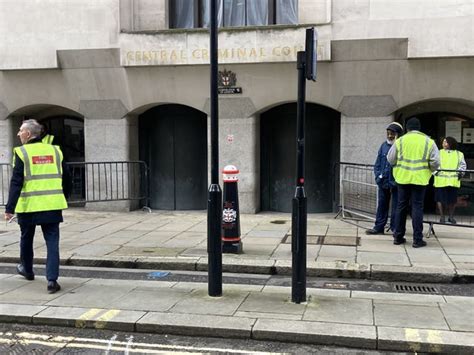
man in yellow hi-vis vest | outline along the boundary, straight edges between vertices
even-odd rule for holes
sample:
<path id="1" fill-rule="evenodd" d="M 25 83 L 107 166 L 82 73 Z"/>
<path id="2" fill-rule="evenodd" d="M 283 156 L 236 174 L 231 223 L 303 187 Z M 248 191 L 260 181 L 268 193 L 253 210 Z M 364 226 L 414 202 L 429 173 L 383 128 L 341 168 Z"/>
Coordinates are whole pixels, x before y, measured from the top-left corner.
<path id="1" fill-rule="evenodd" d="M 42 229 L 47 248 L 46 277 L 48 282 L 47 289 L 49 293 L 55 293 L 61 289 L 57 281 L 59 274 L 59 223 L 63 221 L 62 210 L 67 208 L 66 196 L 69 192 L 69 174 L 59 147 L 41 142 L 41 127 L 36 120 L 26 120 L 22 124 L 18 133 L 22 146 L 14 148 L 14 164 L 10 187 L 9 196 L 5 212 L 5 219 L 10 221 L 16 212 L 21 231 L 20 250 L 20 258 L 21 262 L 17 267 L 17 272 L 28 280 L 34 280 L 33 263 L 33 240 L 36 226 L 40 225 Z"/>
<path id="2" fill-rule="evenodd" d="M 426 242 L 423 239 L 423 212 L 425 191 L 433 172 L 437 170 L 440 164 L 439 151 L 433 140 L 426 135 L 420 132 L 421 125 L 419 120 L 415 116 L 406 123 L 407 134 L 396 140 L 387 154 L 387 160 L 393 167 L 393 175 L 397 184 L 398 190 L 398 201 L 395 220 L 395 230 L 393 234 L 394 239 L 393 243 L 397 245 L 405 243 L 406 221 L 408 210 L 410 200 L 411 202 L 411 212 L 413 231 L 413 242 L 412 246 L 415 248 L 426 246 Z"/>

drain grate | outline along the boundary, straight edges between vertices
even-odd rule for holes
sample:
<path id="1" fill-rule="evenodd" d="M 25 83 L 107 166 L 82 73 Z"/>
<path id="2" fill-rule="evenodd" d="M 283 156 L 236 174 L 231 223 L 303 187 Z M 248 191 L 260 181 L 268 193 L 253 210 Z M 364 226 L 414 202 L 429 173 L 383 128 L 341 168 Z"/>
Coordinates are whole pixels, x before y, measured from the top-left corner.
<path id="1" fill-rule="evenodd" d="M 432 286 L 421 285 L 401 284 L 395 284 L 394 287 L 395 291 L 401 293 L 412 293 L 433 294 L 439 294 L 439 290 L 436 287 Z"/>

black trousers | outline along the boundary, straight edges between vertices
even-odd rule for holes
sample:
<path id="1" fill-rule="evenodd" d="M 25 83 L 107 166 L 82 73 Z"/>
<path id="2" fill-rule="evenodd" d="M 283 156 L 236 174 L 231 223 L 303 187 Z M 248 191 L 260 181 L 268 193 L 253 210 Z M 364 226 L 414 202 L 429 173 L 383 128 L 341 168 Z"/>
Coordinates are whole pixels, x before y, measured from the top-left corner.
<path id="1" fill-rule="evenodd" d="M 46 244 L 47 250 L 46 277 L 48 281 L 57 281 L 59 274 L 59 262 L 60 258 L 59 253 L 59 223 L 49 223 L 47 224 L 41 224 L 41 226 Z M 34 258 L 33 243 L 36 226 L 35 224 L 20 224 L 21 235 L 20 246 L 20 256 L 21 262 L 27 273 L 33 273 L 33 256 Z"/>

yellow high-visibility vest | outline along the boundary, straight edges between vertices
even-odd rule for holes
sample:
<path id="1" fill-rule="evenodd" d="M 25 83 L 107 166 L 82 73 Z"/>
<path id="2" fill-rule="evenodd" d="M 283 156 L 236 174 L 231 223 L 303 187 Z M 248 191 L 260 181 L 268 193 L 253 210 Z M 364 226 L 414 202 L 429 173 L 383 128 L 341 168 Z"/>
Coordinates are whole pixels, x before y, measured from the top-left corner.
<path id="1" fill-rule="evenodd" d="M 52 144 L 54 139 L 54 135 L 50 135 L 49 134 L 45 135 L 42 139 L 42 143 L 48 144 Z"/>
<path id="2" fill-rule="evenodd" d="M 410 184 L 426 186 L 429 182 L 431 175 L 429 164 L 429 154 L 435 142 L 424 133 L 411 131 L 406 134 L 395 141 L 397 152 L 397 162 L 393 169 L 393 175 L 397 184 Z"/>
<path id="3" fill-rule="evenodd" d="M 456 150 L 450 151 L 444 149 L 440 151 L 440 169 L 453 170 L 457 170 L 460 162 L 464 159 L 463 153 Z M 456 172 L 441 171 L 435 176 L 434 183 L 434 187 L 438 188 L 450 186 L 460 188 L 460 181 L 458 178 L 458 173 Z"/>
<path id="4" fill-rule="evenodd" d="M 24 213 L 67 209 L 67 204 L 62 187 L 62 164 L 63 156 L 59 147 L 38 142 L 38 143 L 27 144 L 14 148 L 14 153 L 16 153 L 22 161 L 24 165 L 24 181 L 20 196 L 15 209 L 15 213 Z"/>

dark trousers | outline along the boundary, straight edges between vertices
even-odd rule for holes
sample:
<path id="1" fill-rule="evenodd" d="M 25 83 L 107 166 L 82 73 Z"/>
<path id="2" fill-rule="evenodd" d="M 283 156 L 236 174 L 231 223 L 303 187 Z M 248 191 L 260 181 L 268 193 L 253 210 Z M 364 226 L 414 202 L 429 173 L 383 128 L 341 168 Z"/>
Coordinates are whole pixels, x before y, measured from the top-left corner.
<path id="1" fill-rule="evenodd" d="M 426 186 L 408 184 L 406 185 L 398 184 L 398 200 L 396 216 L 396 225 L 394 235 L 393 235 L 395 239 L 400 239 L 405 236 L 406 228 L 406 221 L 410 200 L 411 202 L 411 212 L 413 231 L 413 241 L 416 242 L 422 241 L 423 237 L 423 215 L 424 199 L 426 188 Z"/>
<path id="2" fill-rule="evenodd" d="M 42 224 L 41 226 L 46 244 L 47 250 L 46 277 L 48 281 L 57 281 L 59 274 L 59 223 L 52 223 L 48 224 Z M 33 273 L 33 259 L 34 255 L 33 248 L 33 239 L 34 239 L 36 224 L 20 224 L 21 233 L 20 248 L 20 255 L 21 263 L 24 267 L 27 273 Z"/>
<path id="3" fill-rule="evenodd" d="M 386 189 L 378 187 L 378 196 L 376 218 L 375 224 L 373 229 L 379 232 L 384 231 L 385 226 L 387 222 L 388 218 L 390 204 L 390 200 L 392 200 L 392 206 L 390 216 L 390 225 L 389 227 L 392 232 L 395 230 L 395 219 L 398 200 L 398 192 L 397 187 Z"/>

